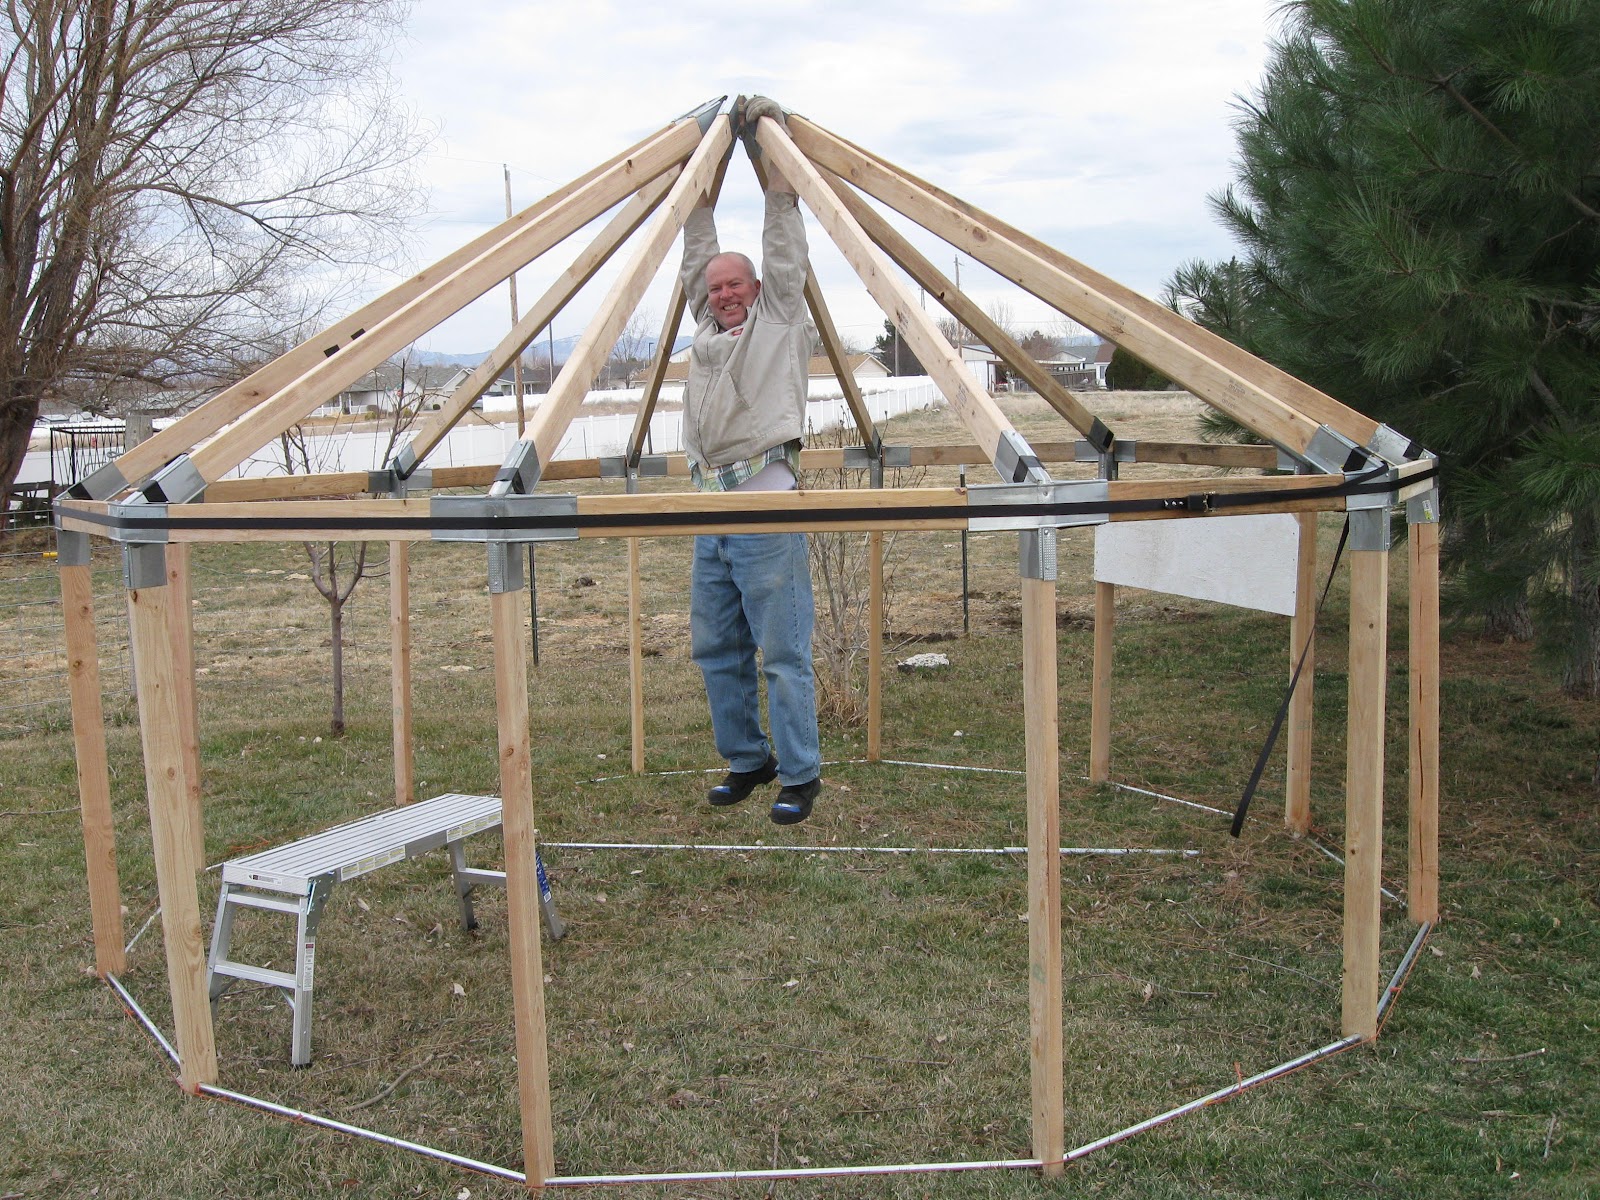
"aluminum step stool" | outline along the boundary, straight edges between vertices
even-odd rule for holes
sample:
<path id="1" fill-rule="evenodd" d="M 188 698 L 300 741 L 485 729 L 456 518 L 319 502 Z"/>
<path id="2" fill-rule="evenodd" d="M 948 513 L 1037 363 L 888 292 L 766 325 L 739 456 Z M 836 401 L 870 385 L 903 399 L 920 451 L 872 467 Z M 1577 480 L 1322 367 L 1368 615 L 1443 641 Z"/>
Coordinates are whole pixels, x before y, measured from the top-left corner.
<path id="1" fill-rule="evenodd" d="M 462 843 L 470 835 L 500 828 L 502 807 L 499 797 L 449 793 L 419 803 L 388 809 L 285 845 L 225 863 L 208 960 L 208 990 L 212 1008 L 237 979 L 283 988 L 292 1011 L 292 1064 L 297 1067 L 310 1064 L 310 1026 L 315 963 L 315 939 L 321 913 L 335 884 L 445 846 L 450 852 L 462 926 L 469 931 L 477 926 L 470 895 L 476 885 L 505 886 L 505 872 L 467 868 Z M 230 960 L 233 919 L 240 907 L 274 911 L 297 917 L 295 967 L 292 973 Z M 542 917 L 553 941 L 562 937 L 566 928 L 555 910 L 545 868 L 536 849 L 535 862 Z"/>

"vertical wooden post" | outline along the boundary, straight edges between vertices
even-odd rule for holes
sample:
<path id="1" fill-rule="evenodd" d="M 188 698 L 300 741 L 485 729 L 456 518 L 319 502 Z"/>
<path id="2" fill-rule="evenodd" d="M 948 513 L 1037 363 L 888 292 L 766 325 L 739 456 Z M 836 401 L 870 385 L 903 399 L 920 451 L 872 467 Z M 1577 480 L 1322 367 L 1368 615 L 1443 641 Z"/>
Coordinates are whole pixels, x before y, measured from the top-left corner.
<path id="1" fill-rule="evenodd" d="M 1090 781 L 1094 783 L 1109 783 L 1111 752 L 1111 692 L 1114 658 L 1115 602 L 1115 584 L 1095 581 L 1093 671 L 1091 693 Z"/>
<path id="2" fill-rule="evenodd" d="M 539 892 L 535 862 L 536 838 L 532 797 L 527 667 L 519 589 L 491 594 L 504 845 L 516 1047 L 525 1170 L 529 1189 L 542 1189 L 545 1179 L 555 1174 L 540 933 Z M 504 551 L 509 558 L 520 554 L 520 546 L 491 546 L 490 552 Z"/>
<path id="3" fill-rule="evenodd" d="M 880 761 L 882 752 L 882 701 L 884 593 L 883 532 L 875 530 L 868 534 L 869 580 L 868 630 L 868 722 L 867 759 L 871 762 Z"/>
<path id="4" fill-rule="evenodd" d="M 1310 776 L 1314 703 L 1317 543 L 1317 513 L 1297 513 L 1298 543 L 1295 610 L 1291 617 L 1289 669 L 1291 677 L 1305 652 L 1305 666 L 1290 702 L 1286 723 L 1286 749 L 1285 820 L 1288 830 L 1296 836 L 1303 836 L 1310 828 Z"/>
<path id="5" fill-rule="evenodd" d="M 74 535 L 83 539 L 82 562 L 59 567 L 75 756 L 97 972 L 101 977 L 125 971 L 124 931 L 115 844 L 92 587 L 86 535 Z"/>
<path id="6" fill-rule="evenodd" d="M 181 745 L 187 801 L 184 810 L 189 819 L 196 863 L 203 868 L 205 859 L 201 813 L 201 782 L 192 598 L 192 578 L 190 570 L 190 544 L 174 543 L 166 547 L 166 576 L 169 589 L 168 615 L 171 626 L 174 686 L 179 704 L 189 716 L 181 732 Z"/>
<path id="7" fill-rule="evenodd" d="M 1410 524 L 1409 717 L 1409 914 L 1416 923 L 1435 922 L 1439 916 L 1439 728 L 1440 700 L 1439 623 L 1439 526 L 1431 520 Z"/>
<path id="8" fill-rule="evenodd" d="M 215 1047 L 207 989 L 205 952 L 195 879 L 202 865 L 196 851 L 199 814 L 190 812 L 192 798 L 186 779 L 185 747 L 193 717 L 177 680 L 172 587 L 158 584 L 128 592 L 134 657 L 138 678 L 138 703 L 153 846 L 182 1087 L 192 1093 L 217 1079 Z"/>
<path id="9" fill-rule="evenodd" d="M 1059 799 L 1059 745 L 1055 579 L 1025 578 L 1021 578 L 1028 825 L 1030 1048 L 1033 1148 L 1046 1176 L 1059 1176 L 1064 1170 L 1064 1124 Z"/>
<path id="10" fill-rule="evenodd" d="M 409 542 L 392 540 L 389 544 L 389 625 L 391 653 L 392 741 L 395 803 L 400 806 L 412 803 L 415 798 L 415 764 L 413 738 L 412 681 L 412 645 L 409 606 Z"/>
<path id="11" fill-rule="evenodd" d="M 1342 1025 L 1344 1034 L 1373 1038 L 1377 1032 L 1381 906 L 1388 562 L 1387 550 L 1356 548 L 1351 555 L 1348 729 L 1347 740 L 1343 990 Z M 1387 521 L 1387 511 L 1369 510 L 1352 514 L 1352 520 L 1365 517 Z"/>
<path id="12" fill-rule="evenodd" d="M 642 773 L 645 765 L 642 626 L 643 620 L 642 609 L 641 553 L 640 538 L 628 538 L 628 578 L 631 760 L 632 773 Z"/>

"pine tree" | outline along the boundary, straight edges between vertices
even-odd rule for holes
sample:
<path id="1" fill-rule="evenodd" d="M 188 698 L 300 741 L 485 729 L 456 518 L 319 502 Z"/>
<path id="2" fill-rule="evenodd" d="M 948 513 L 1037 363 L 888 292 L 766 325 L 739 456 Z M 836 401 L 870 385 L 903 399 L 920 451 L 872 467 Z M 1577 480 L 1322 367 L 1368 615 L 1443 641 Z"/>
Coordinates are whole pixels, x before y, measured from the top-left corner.
<path id="1" fill-rule="evenodd" d="M 890 320 L 885 320 L 883 333 L 878 336 L 872 351 L 894 376 L 926 375 L 926 371 Z"/>
<path id="2" fill-rule="evenodd" d="M 1191 317 L 1428 446 L 1443 457 L 1447 560 L 1456 600 L 1479 614 L 1515 614 L 1531 603 L 1542 634 L 1558 639 L 1565 655 L 1565 686 L 1574 694 L 1600 695 L 1600 163 L 1600 5 L 1574 0 L 1299 0 L 1288 6 L 1283 39 L 1237 123 L 1240 175 L 1212 204 L 1246 251 L 1234 264 L 1187 263 L 1169 284 L 1169 294 Z"/>

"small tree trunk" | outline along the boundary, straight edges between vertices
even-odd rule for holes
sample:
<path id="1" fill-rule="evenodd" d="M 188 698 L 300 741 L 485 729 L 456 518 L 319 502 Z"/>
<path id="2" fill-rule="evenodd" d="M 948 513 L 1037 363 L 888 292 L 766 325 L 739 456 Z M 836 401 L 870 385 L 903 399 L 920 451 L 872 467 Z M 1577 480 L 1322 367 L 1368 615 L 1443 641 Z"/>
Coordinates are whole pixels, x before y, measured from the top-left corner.
<path id="1" fill-rule="evenodd" d="M 345 731 L 343 661 L 342 611 L 344 606 L 344 600 L 334 596 L 329 598 L 330 611 L 332 683 L 332 708 L 331 731 L 334 736 L 342 736 Z"/>
<path id="2" fill-rule="evenodd" d="M 22 465 L 38 410 L 38 401 L 17 398 L 0 401 L 0 532 L 7 528 L 12 486 Z"/>

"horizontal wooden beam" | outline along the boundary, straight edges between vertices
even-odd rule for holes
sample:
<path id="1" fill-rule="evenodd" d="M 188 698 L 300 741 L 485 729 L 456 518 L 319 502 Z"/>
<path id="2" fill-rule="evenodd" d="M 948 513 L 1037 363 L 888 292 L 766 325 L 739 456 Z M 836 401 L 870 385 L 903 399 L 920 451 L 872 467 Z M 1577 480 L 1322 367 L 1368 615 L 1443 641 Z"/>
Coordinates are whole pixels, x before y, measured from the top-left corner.
<path id="1" fill-rule="evenodd" d="M 838 489 L 779 492 L 614 494 L 574 497 L 577 521 L 605 520 L 607 525 L 578 529 L 579 537 L 676 536 L 708 532 L 750 532 L 751 525 L 730 519 L 744 513 L 792 513 L 793 519 L 762 522 L 762 530 L 966 528 L 968 505 L 990 503 L 990 493 L 975 488 L 925 487 L 874 490 Z M 162 532 L 170 542 L 219 542 L 333 540 L 429 541 L 430 499 L 341 499 L 186 504 L 172 514 L 173 525 Z M 1345 498 L 1327 492 L 1342 476 L 1276 476 L 1109 482 L 1108 502 L 1185 499 L 1203 493 L 1218 502 L 1209 513 L 1176 509 L 1112 514 L 1110 520 L 1185 519 L 1259 511 L 1339 511 L 1345 509 Z M 103 502 L 66 500 L 57 504 L 62 529 L 103 535 L 110 506 Z M 845 521 L 828 520 L 828 514 L 870 507 L 872 514 Z M 417 524 L 393 529 L 382 523 L 400 518 Z M 682 524 L 663 525 L 649 520 L 666 516 L 682 519 Z M 637 526 L 626 524 L 633 515 L 645 519 Z M 203 527 L 216 521 L 227 524 L 219 529 Z"/>

